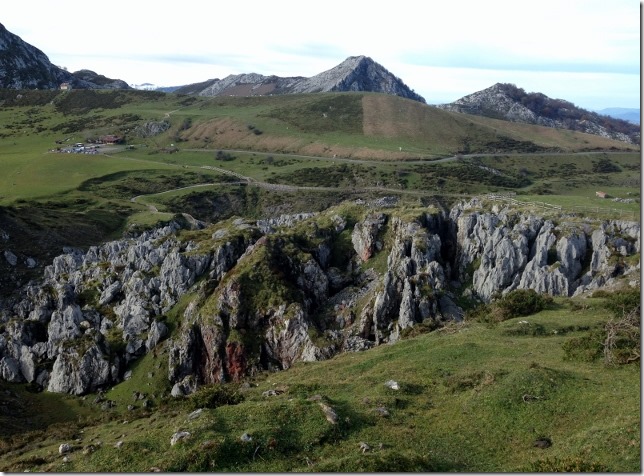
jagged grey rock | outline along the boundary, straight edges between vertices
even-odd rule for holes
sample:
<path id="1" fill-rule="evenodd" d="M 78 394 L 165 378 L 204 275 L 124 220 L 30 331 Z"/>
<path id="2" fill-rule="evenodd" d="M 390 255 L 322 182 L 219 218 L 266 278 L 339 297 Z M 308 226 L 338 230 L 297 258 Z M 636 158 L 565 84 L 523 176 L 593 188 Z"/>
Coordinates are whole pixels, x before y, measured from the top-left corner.
<path id="1" fill-rule="evenodd" d="M 351 237 L 354 248 L 359 257 L 364 261 L 367 261 L 377 249 L 378 245 L 377 238 L 379 232 L 385 223 L 386 221 L 386 216 L 382 212 L 369 215 L 363 222 L 356 223 Z"/>
<path id="2" fill-rule="evenodd" d="M 397 341 L 405 330 L 421 323 L 431 329 L 463 318 L 463 310 L 456 304 L 459 293 L 483 301 L 522 287 L 565 297 L 619 284 L 638 286 L 640 223 L 614 220 L 599 222 L 563 218 L 549 219 L 476 199 L 459 203 L 446 213 L 430 209 L 413 213 L 391 209 L 375 212 L 368 203 L 352 232 L 347 264 L 337 264 L 333 255 L 348 220 L 331 213 L 317 222 L 317 215 L 304 214 L 281 217 L 278 222 L 255 225 L 241 218 L 217 225 L 194 238 L 181 238 L 177 223 L 81 251 L 69 247 L 46 268 L 42 280 L 31 282 L 0 310 L 0 378 L 14 382 L 33 382 L 52 391 L 82 394 L 112 385 L 129 376 L 128 364 L 147 353 L 168 360 L 168 376 L 173 396 L 191 395 L 200 385 L 236 380 L 269 369 L 285 369 L 300 361 L 323 360 L 341 352 L 354 352 Z M 169 340 L 165 314 L 184 296 L 187 301 L 175 334 Z M 387 245 L 387 265 L 378 270 L 368 262 L 372 253 Z M 387 223 L 387 244 L 378 240 Z M 304 229 L 306 238 L 292 237 Z M 304 226 L 293 227 L 304 220 L 311 220 Z"/>

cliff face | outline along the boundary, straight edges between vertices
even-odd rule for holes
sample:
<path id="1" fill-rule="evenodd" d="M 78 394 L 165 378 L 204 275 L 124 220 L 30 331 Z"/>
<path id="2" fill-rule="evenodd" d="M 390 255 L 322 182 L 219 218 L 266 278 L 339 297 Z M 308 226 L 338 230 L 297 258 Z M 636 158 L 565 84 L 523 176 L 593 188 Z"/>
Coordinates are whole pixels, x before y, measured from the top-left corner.
<path id="1" fill-rule="evenodd" d="M 638 222 L 549 219 L 475 200 L 455 206 L 448 214 L 430 209 L 369 208 L 354 203 L 318 214 L 303 214 L 256 222 L 238 219 L 199 229 L 182 231 L 176 223 L 131 239 L 125 239 L 90 248 L 86 253 L 71 251 L 54 259 L 40 282 L 28 285 L 12 302 L 7 303 L 0 316 L 0 378 L 11 382 L 31 381 L 51 391 L 81 394 L 112 386 L 122 380 L 128 364 L 152 350 L 168 359 L 172 395 L 189 394 L 202 384 L 238 380 L 266 369 L 286 369 L 298 361 L 321 360 L 340 352 L 357 351 L 398 340 L 407 329 L 420 324 L 433 328 L 464 317 L 455 300 L 458 294 L 487 303 L 497 294 L 528 288 L 554 295 L 571 296 L 625 281 L 639 286 L 640 226 Z M 181 313 L 175 307 L 181 298 Z"/>

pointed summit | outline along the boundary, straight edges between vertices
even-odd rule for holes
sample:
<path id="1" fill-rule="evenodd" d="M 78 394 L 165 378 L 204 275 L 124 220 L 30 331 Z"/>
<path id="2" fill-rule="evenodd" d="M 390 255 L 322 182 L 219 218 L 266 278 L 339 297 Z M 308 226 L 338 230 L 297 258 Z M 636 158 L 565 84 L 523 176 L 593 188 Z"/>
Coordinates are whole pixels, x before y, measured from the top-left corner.
<path id="1" fill-rule="evenodd" d="M 293 88 L 293 92 L 305 93 L 310 92 L 355 91 L 363 91 L 384 93 L 403 97 L 425 103 L 423 98 L 408 87 L 405 83 L 369 57 L 361 55 L 350 57 L 335 67 L 303 81 Z"/>
<path id="2" fill-rule="evenodd" d="M 356 91 L 373 92 L 395 95 L 425 103 L 425 99 L 413 91 L 400 79 L 395 76 L 382 66 L 366 56 L 350 56 L 344 61 L 335 67 L 309 78 L 301 77 L 289 77 L 265 76 L 255 73 L 247 74 L 231 75 L 223 79 L 214 79 L 206 82 L 184 86 L 176 90 L 177 93 L 210 96 L 230 95 L 237 96 L 249 96 L 271 94 L 285 94 Z"/>

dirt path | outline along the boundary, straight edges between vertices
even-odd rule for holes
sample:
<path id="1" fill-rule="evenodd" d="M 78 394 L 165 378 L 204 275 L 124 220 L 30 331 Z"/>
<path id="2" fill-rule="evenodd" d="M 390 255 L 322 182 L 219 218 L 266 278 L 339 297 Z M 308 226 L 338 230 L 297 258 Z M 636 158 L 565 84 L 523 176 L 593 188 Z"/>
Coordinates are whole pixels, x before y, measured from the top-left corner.
<path id="1" fill-rule="evenodd" d="M 165 162 L 145 160 L 128 157 L 119 157 L 119 159 L 151 163 L 185 169 L 207 169 L 237 178 L 238 182 L 222 182 L 198 184 L 145 195 L 141 195 L 131 198 L 131 201 L 137 203 L 140 198 L 196 188 L 219 185 L 239 185 L 244 184 L 276 191 L 337 191 L 358 193 L 367 191 L 385 193 L 392 193 L 421 196 L 434 195 L 440 195 L 436 193 L 430 193 L 426 191 L 379 187 L 375 186 L 356 188 L 322 187 L 291 185 L 293 184 L 278 184 L 261 181 L 224 168 L 207 165 L 197 165 L 169 164 Z M 365 160 L 341 158 L 336 158 L 291 154 L 262 152 L 228 149 L 227 152 L 250 153 L 261 155 L 291 157 L 326 161 L 362 164 L 390 164 L 390 161 Z M 460 158 L 487 157 L 493 157 L 507 154 L 469 154 L 430 160 L 402 161 L 401 164 L 419 164 L 432 165 L 456 160 Z M 470 197 L 471 194 L 441 193 L 440 196 L 463 197 Z M 146 203 L 151 213 L 160 213 L 155 205 Z M 187 151 L 212 153 L 212 150 L 198 149 L 183 149 Z M 515 155 L 531 156 L 543 154 L 531 154 L 527 153 Z M 103 152 L 104 157 L 113 157 Z M 580 152 L 576 154 L 586 154 L 590 152 Z"/>

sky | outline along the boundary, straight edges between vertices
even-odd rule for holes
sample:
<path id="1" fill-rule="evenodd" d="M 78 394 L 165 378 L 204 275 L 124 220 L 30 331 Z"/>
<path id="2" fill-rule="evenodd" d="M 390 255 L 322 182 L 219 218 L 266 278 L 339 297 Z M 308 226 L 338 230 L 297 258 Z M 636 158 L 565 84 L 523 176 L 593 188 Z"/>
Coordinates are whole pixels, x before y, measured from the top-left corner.
<path id="1" fill-rule="evenodd" d="M 178 1 L 122 0 L 95 3 L 84 0 L 23 0 L 3 2 L 0 21 L 8 30 L 44 52 L 54 64 L 72 71 L 86 69 L 133 84 L 150 83 L 160 86 L 178 86 L 241 73 L 310 77 L 334 67 L 350 56 L 365 55 L 379 63 L 432 104 L 448 103 L 499 82 L 512 83 L 528 92 L 539 92 L 593 111 L 609 107 L 640 108 L 640 0 L 400 0 L 384 2 L 356 0 L 320 0 L 313 2 L 290 0 L 182 0 Z"/>

